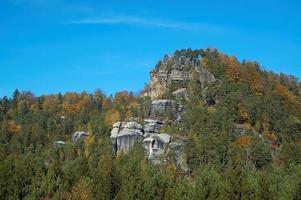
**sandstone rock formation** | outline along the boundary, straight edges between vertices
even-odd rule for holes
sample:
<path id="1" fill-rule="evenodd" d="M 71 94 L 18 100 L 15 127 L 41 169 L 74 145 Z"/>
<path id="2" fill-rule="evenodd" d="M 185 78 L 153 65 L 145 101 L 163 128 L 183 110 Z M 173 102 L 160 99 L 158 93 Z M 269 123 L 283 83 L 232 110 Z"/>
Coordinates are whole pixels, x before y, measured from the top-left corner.
<path id="1" fill-rule="evenodd" d="M 175 98 L 180 99 L 180 98 L 187 99 L 188 97 L 188 93 L 187 88 L 181 88 L 173 92 L 172 93 L 172 94 Z"/>
<path id="2" fill-rule="evenodd" d="M 118 122 L 114 123 L 113 128 L 111 132 L 111 137 L 110 137 L 113 144 L 113 151 L 114 153 L 118 153 L 122 152 L 124 153 L 128 153 L 130 149 L 134 144 L 137 141 L 142 141 L 144 137 L 144 132 L 141 125 L 136 122 L 132 121 L 133 122 Z"/>
<path id="3" fill-rule="evenodd" d="M 173 151 L 175 154 L 176 165 L 180 168 L 186 171 L 188 168 L 185 156 L 184 147 L 185 147 L 184 140 L 180 139 L 177 139 L 169 144 L 169 148 L 168 151 Z"/>
<path id="4" fill-rule="evenodd" d="M 160 129 L 163 124 L 161 121 L 157 120 L 149 119 L 145 119 L 144 122 L 144 137 L 148 137 L 159 133 L 160 131 Z"/>
<path id="5" fill-rule="evenodd" d="M 178 89 L 187 87 L 187 84 L 192 77 L 194 73 L 198 73 L 199 80 L 202 84 L 206 82 L 210 83 L 215 81 L 215 77 L 208 71 L 202 67 L 202 58 L 200 54 L 192 54 L 187 50 L 177 51 L 172 57 L 166 56 L 159 62 L 154 70 L 150 73 L 151 79 L 149 84 L 142 93 L 142 96 L 148 96 L 152 99 L 157 99 L 162 98 L 165 92 L 172 88 L 173 89 L 172 93 Z"/>
<path id="6" fill-rule="evenodd" d="M 153 135 L 144 139 L 143 141 L 145 149 L 146 149 L 148 154 L 148 158 L 155 162 L 159 162 L 160 160 L 160 156 L 164 155 L 166 151 L 171 140 L 171 136 L 169 134 L 161 133 L 163 134 L 159 134 Z"/>
<path id="7" fill-rule="evenodd" d="M 173 101 L 171 100 L 164 100 L 160 99 L 162 100 L 156 100 L 152 101 L 151 106 L 151 114 L 152 116 L 156 114 L 157 113 L 162 113 L 168 110 L 171 110 L 173 105 Z"/>
<path id="8" fill-rule="evenodd" d="M 135 143 L 139 141 L 142 142 L 147 154 L 146 156 L 155 164 L 162 163 L 162 157 L 166 156 L 170 151 L 174 151 L 175 153 L 176 164 L 184 170 L 186 161 L 183 155 L 184 153 L 184 142 L 178 140 L 172 141 L 172 137 L 168 134 L 164 133 L 160 133 L 160 129 L 164 123 L 158 120 L 149 119 L 145 119 L 143 127 L 135 121 L 125 122 L 117 122 L 113 124 L 113 128 L 110 137 L 112 142 L 113 152 L 116 154 L 121 153 L 128 153 Z"/>

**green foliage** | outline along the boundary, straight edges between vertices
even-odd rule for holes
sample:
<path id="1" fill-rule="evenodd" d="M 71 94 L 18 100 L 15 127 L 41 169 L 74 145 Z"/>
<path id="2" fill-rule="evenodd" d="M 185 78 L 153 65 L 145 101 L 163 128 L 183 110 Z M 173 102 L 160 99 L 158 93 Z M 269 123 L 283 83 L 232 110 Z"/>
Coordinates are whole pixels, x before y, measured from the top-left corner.
<path id="1" fill-rule="evenodd" d="M 196 176 L 196 182 L 194 186 L 194 190 L 192 190 L 191 194 L 190 199 L 200 199 L 205 200 L 209 199 L 213 200 L 218 199 L 225 199 L 225 186 L 221 176 L 220 173 L 211 167 L 207 166 L 209 167 L 204 167 L 199 169 Z"/>

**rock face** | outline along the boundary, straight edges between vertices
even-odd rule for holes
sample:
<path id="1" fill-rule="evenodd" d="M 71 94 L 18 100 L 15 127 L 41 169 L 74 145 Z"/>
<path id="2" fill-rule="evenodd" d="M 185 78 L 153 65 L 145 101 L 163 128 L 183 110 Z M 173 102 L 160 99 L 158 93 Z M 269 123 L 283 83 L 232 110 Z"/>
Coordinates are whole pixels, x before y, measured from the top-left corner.
<path id="1" fill-rule="evenodd" d="M 130 149 L 134 144 L 137 141 L 142 141 L 144 137 L 144 132 L 141 125 L 136 122 L 116 122 L 113 126 L 113 128 L 111 132 L 111 137 L 110 137 L 113 144 L 113 152 L 118 153 L 128 153 Z"/>
<path id="2" fill-rule="evenodd" d="M 187 99 L 188 97 L 188 93 L 187 88 L 181 88 L 173 92 L 172 93 L 173 96 L 178 99 L 182 98 Z"/>
<path id="3" fill-rule="evenodd" d="M 176 140 L 169 144 L 169 151 L 173 151 L 175 154 L 176 165 L 180 168 L 186 171 L 188 168 L 185 157 L 184 151 L 184 147 L 185 145 L 183 140 Z"/>
<path id="4" fill-rule="evenodd" d="M 116 154 L 121 153 L 128 153 L 135 143 L 139 141 L 142 142 L 147 154 L 146 156 L 155 164 L 159 164 L 162 160 L 161 158 L 167 155 L 170 150 L 175 152 L 176 165 L 184 169 L 186 161 L 183 155 L 184 149 L 184 142 L 178 141 L 172 141 L 172 137 L 168 134 L 164 133 L 160 133 L 160 129 L 163 124 L 160 120 L 146 119 L 145 118 L 143 126 L 134 121 L 128 122 L 118 122 L 114 123 L 110 138 L 111 138 L 113 151 Z"/>
<path id="5" fill-rule="evenodd" d="M 158 120 L 157 120 L 148 119 L 144 120 L 144 137 L 148 137 L 159 133 L 160 131 L 160 129 L 163 124 L 162 122 Z"/>
<path id="6" fill-rule="evenodd" d="M 182 117 L 186 111 L 186 108 L 182 105 L 178 105 L 176 112 L 176 118 L 175 123 L 177 123 L 181 122 L 182 118 Z"/>
<path id="7" fill-rule="evenodd" d="M 194 72 L 198 74 L 199 80 L 202 83 L 208 82 L 209 83 L 216 81 L 214 77 L 209 71 L 202 67 L 202 58 L 199 52 L 194 52 L 190 50 L 182 50 L 181 51 L 177 51 L 174 55 L 170 57 L 166 55 L 163 60 L 159 62 L 154 70 L 150 73 L 151 79 L 149 84 L 142 93 L 142 96 L 148 96 L 152 99 L 158 99 L 162 97 L 167 90 L 173 86 L 173 92 L 179 89 L 187 87 L 187 83 L 192 77 Z"/>
<path id="8" fill-rule="evenodd" d="M 89 135 L 90 134 L 82 131 L 78 131 L 74 133 L 73 132 L 72 138 L 72 142 L 75 143 L 79 141 L 81 141 Z"/>
<path id="9" fill-rule="evenodd" d="M 169 144 L 171 140 L 171 136 L 167 134 L 163 133 L 161 134 L 159 134 L 153 135 L 144 139 L 143 141 L 145 149 L 146 149 L 148 154 L 148 158 L 154 161 L 155 162 L 160 159 L 160 156 L 164 155 L 164 154 L 167 150 L 168 144 Z"/>
<path id="10" fill-rule="evenodd" d="M 164 112 L 170 109 L 172 109 L 173 103 L 173 101 L 171 100 L 154 100 L 153 102 L 152 100 L 151 107 L 151 115 L 155 115 L 157 113 Z"/>

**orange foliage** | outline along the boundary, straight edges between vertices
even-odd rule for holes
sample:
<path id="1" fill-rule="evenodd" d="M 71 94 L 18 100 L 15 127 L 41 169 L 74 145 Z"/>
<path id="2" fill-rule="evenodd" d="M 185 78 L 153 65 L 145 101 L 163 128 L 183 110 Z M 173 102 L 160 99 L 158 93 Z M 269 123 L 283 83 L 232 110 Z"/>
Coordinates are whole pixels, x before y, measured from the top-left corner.
<path id="1" fill-rule="evenodd" d="M 55 107 L 59 107 L 58 106 L 60 102 L 58 97 L 56 96 L 50 95 L 52 96 L 45 96 L 44 99 L 42 106 L 43 109 L 50 109 Z"/>
<path id="2" fill-rule="evenodd" d="M 257 63 L 251 62 L 247 62 L 240 66 L 239 77 L 240 81 L 246 82 L 254 92 L 257 95 L 262 95 L 266 92 L 265 91 L 266 84 L 261 74 L 260 68 Z M 238 62 L 237 65 L 239 64 Z"/>
<path id="3" fill-rule="evenodd" d="M 65 112 L 71 114 L 79 111 L 83 109 L 88 106 L 90 99 L 90 98 L 89 94 L 84 92 L 79 95 L 78 94 L 73 92 L 68 92 L 70 93 L 66 93 L 64 97 L 63 108 Z"/>
<path id="4" fill-rule="evenodd" d="M 132 115 L 131 111 L 139 106 L 139 105 L 134 96 L 130 93 L 126 91 L 124 91 L 116 94 L 114 100 L 114 108 L 119 111 L 122 118 L 127 118 L 131 116 Z"/>
<path id="5" fill-rule="evenodd" d="M 72 92 L 68 92 L 70 93 L 66 93 L 64 97 L 63 108 L 66 113 L 73 113 L 77 111 L 78 109 L 78 105 L 76 105 L 78 98 L 77 94 Z"/>
<path id="6" fill-rule="evenodd" d="M 9 133 L 17 134 L 20 133 L 21 129 L 21 126 L 14 121 L 10 121 L 8 124 L 8 129 L 7 129 Z"/>
<path id="7" fill-rule="evenodd" d="M 260 74 L 256 73 L 251 76 L 252 77 L 250 81 L 250 85 L 252 90 L 254 91 L 256 95 L 261 96 L 264 94 L 264 90 L 265 84 L 260 77 Z"/>
<path id="8" fill-rule="evenodd" d="M 134 99 L 133 95 L 132 95 L 126 91 L 121 91 L 123 92 L 120 92 L 115 95 L 114 104 L 121 105 L 127 103 L 129 104 L 130 103 L 134 101 Z"/>
<path id="9" fill-rule="evenodd" d="M 120 116 L 119 112 L 113 109 L 109 110 L 106 114 L 105 121 L 107 125 L 111 127 L 114 123 L 120 120 Z"/>
<path id="10" fill-rule="evenodd" d="M 109 99 L 105 98 L 102 100 L 102 105 L 103 109 L 107 110 L 110 109 L 111 105 L 111 103 Z"/>
<path id="11" fill-rule="evenodd" d="M 136 102 L 131 102 L 128 107 L 131 108 L 133 108 L 134 109 L 139 107 L 139 104 Z"/>
<path id="12" fill-rule="evenodd" d="M 71 194 L 66 193 L 67 200 L 75 200 L 73 199 L 80 200 L 88 200 L 92 199 L 92 186 L 90 182 L 85 179 L 81 179 L 73 186 Z"/>
<path id="13" fill-rule="evenodd" d="M 29 108 L 31 112 L 35 112 L 39 110 L 39 108 L 38 104 L 34 104 L 30 105 L 30 108 Z"/>
<path id="14" fill-rule="evenodd" d="M 208 70 L 209 68 L 209 59 L 206 57 L 205 56 L 202 60 L 202 66 L 206 69 Z"/>
<path id="15" fill-rule="evenodd" d="M 243 65 L 234 57 L 230 57 L 223 55 L 222 54 L 221 58 L 225 64 L 225 76 L 231 80 L 234 80 L 246 82 L 250 85 L 250 88 L 254 91 L 256 95 L 263 95 L 265 91 L 265 83 L 262 77 L 261 78 L 260 70 L 259 66 L 256 63 L 252 62 L 247 62 Z"/>
<path id="16" fill-rule="evenodd" d="M 255 64 L 257 63 L 248 62 L 247 64 L 246 62 L 244 69 L 242 73 L 242 77 L 243 81 L 245 81 L 249 84 L 251 89 L 255 92 L 256 95 L 263 95 L 265 90 L 265 83 L 261 76 L 259 69 L 259 67 Z"/>
<path id="17" fill-rule="evenodd" d="M 241 119 L 243 123 L 247 123 L 249 120 L 249 115 L 246 109 L 241 106 L 240 105 L 239 111 L 241 118 Z"/>
<path id="18" fill-rule="evenodd" d="M 287 103 L 294 103 L 295 99 L 295 96 L 288 91 L 288 89 L 281 84 L 277 84 L 276 87 L 276 91 L 284 98 Z"/>
<path id="19" fill-rule="evenodd" d="M 250 137 L 246 135 L 242 135 L 235 143 L 236 145 L 242 148 L 244 148 L 250 145 L 251 141 L 251 137 Z"/>
<path id="20" fill-rule="evenodd" d="M 273 149 L 277 149 L 279 146 L 278 141 L 278 137 L 271 131 L 267 131 L 269 132 L 264 133 L 264 137 L 270 142 L 271 146 Z"/>
<path id="21" fill-rule="evenodd" d="M 237 80 L 239 79 L 240 69 L 240 64 L 235 57 L 225 57 L 224 55 L 223 59 L 225 60 L 226 66 L 225 73 L 227 78 L 231 79 L 232 80 Z"/>

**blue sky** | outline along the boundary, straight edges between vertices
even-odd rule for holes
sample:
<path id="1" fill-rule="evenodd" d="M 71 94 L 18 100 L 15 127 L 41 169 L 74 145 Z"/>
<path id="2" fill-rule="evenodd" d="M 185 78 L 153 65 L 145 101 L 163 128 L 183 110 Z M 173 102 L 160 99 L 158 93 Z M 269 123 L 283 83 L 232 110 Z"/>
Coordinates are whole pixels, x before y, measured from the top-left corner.
<path id="1" fill-rule="evenodd" d="M 149 72 L 164 55 L 173 53 L 176 49 L 189 48 L 201 48 L 214 47 L 225 53 L 236 56 L 240 59 L 259 61 L 265 69 L 292 74 L 301 78 L 301 3 L 297 0 L 233 0 L 181 1 L 127 0 L 117 1 L 111 0 L 105 1 L 97 0 L 0 0 L 0 7 L 0 96 L 6 95 L 10 96 L 15 89 L 31 91 L 37 95 L 71 91 L 84 91 L 92 92 L 96 89 L 101 89 L 107 94 L 126 89 L 138 92 L 149 79 Z"/>

